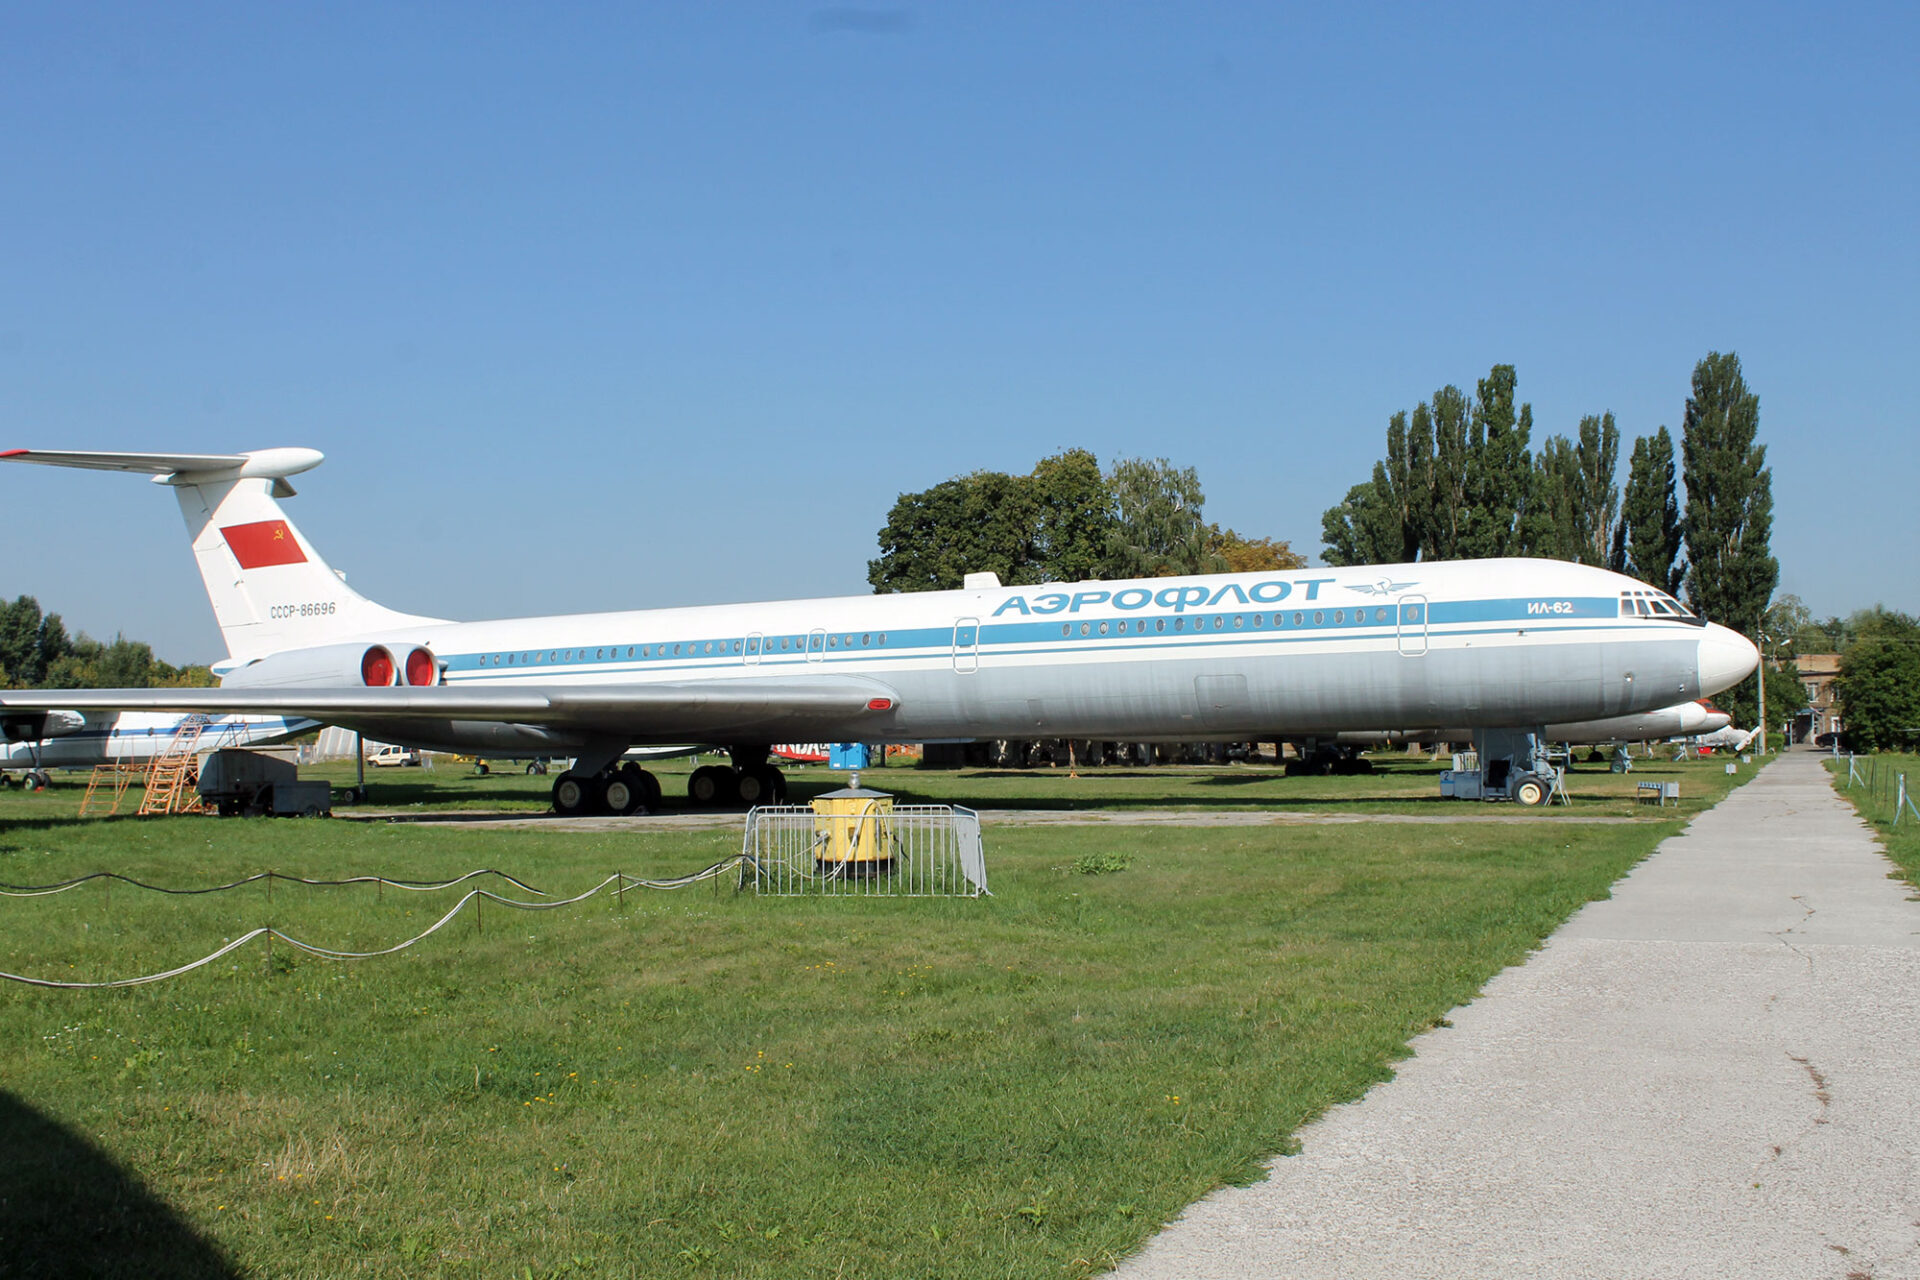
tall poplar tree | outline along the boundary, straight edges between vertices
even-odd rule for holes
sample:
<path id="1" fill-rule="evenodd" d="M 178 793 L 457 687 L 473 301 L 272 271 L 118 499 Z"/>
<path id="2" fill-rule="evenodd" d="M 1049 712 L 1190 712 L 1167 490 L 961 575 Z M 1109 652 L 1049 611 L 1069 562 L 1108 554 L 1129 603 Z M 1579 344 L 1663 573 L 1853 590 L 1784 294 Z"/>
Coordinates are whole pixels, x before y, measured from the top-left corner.
<path id="1" fill-rule="evenodd" d="M 1590 414 L 1581 420 L 1568 477 L 1572 492 L 1571 558 L 1582 564 L 1604 566 L 1609 562 L 1617 519 L 1620 493 L 1616 480 L 1619 455 L 1619 431 L 1611 411 L 1596 417 Z"/>
<path id="2" fill-rule="evenodd" d="M 1759 400 L 1745 382 L 1737 354 L 1714 352 L 1696 364 L 1683 427 L 1683 474 L 1687 497 L 1684 525 L 1690 563 L 1686 577 L 1688 599 L 1696 614 L 1755 636 L 1778 579 L 1778 562 L 1770 553 L 1771 509 L 1771 471 L 1765 464 L 1765 446 L 1757 443 Z"/>
<path id="3" fill-rule="evenodd" d="M 1629 478 L 1623 498 L 1615 542 L 1614 568 L 1677 597 L 1687 569 L 1680 557 L 1682 532 L 1677 496 L 1673 441 L 1664 424 L 1653 436 L 1636 438 L 1629 465 Z"/>
<path id="4" fill-rule="evenodd" d="M 1512 365 L 1494 365 L 1487 378 L 1479 380 L 1468 434 L 1466 527 L 1457 553 L 1463 558 L 1496 557 L 1510 554 L 1515 538 L 1516 527 L 1531 489 L 1532 463 L 1528 442 L 1532 421 L 1531 404 L 1515 405 L 1516 375 Z"/>
<path id="5" fill-rule="evenodd" d="M 1467 508 L 1470 490 L 1469 403 L 1465 392 L 1450 384 L 1433 394 L 1431 414 L 1434 455 L 1432 482 L 1433 503 L 1422 549 L 1422 559 L 1448 560 L 1463 558 L 1467 527 Z"/>

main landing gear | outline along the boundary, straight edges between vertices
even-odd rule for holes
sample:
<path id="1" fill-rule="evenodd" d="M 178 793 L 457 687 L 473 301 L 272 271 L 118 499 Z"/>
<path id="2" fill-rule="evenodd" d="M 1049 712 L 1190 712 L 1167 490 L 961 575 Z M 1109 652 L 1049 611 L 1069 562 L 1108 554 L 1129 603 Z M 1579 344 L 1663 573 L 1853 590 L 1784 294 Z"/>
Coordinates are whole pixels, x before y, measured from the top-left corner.
<path id="1" fill-rule="evenodd" d="M 752 806 L 783 803 L 787 795 L 787 785 L 783 773 L 767 761 L 771 750 L 766 747 L 730 748 L 731 764 L 703 766 L 695 770 L 689 778 L 688 791 L 690 801 L 697 807 Z"/>
<path id="2" fill-rule="evenodd" d="M 652 812 L 660 807 L 661 789 L 655 776 L 630 761 L 590 776 L 569 771 L 557 779 L 552 787 L 552 801 L 555 812 L 563 817 L 598 813 L 627 816 L 645 809 Z"/>
<path id="3" fill-rule="evenodd" d="M 658 811 L 661 803 L 661 788 L 655 776 L 632 761 L 617 762 L 626 748 L 624 743 L 607 743 L 595 750 L 582 752 L 573 767 L 553 782 L 552 801 L 555 813 L 565 817 L 592 814 L 629 815 L 643 810 Z M 751 806 L 784 802 L 788 787 L 781 771 L 769 763 L 770 747 L 730 748 L 731 764 L 704 766 L 693 771 L 688 784 L 689 801 L 696 807 Z"/>
<path id="4" fill-rule="evenodd" d="M 1288 777 L 1315 776 L 1345 776 L 1373 773 L 1373 763 L 1361 755 L 1358 749 L 1320 744 L 1315 744 L 1307 752 L 1285 762 L 1284 775 Z"/>

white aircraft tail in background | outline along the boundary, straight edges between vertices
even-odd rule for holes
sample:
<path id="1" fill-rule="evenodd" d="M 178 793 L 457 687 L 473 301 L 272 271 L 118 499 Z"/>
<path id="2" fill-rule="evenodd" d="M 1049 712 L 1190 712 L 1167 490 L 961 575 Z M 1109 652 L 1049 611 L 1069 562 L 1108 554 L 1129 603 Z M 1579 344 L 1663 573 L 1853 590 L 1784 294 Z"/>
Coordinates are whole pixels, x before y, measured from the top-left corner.
<path id="1" fill-rule="evenodd" d="M 435 623 L 441 620 L 399 613 L 372 602 L 351 589 L 288 518 L 276 499 L 295 495 L 287 478 L 318 466 L 325 456 L 312 448 L 277 448 L 237 454 L 160 454 L 13 450 L 0 452 L 5 460 L 65 467 L 151 474 L 157 482 L 173 488 L 190 536 L 193 553 L 231 658 L 248 659 L 288 649 L 309 647 L 386 627 Z"/>

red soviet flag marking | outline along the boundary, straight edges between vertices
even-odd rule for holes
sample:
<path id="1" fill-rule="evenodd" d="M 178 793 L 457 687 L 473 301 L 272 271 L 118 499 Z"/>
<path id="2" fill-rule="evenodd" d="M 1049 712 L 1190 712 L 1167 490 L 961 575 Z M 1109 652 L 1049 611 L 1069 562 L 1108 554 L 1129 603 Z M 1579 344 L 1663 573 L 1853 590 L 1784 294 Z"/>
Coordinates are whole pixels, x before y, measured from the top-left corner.
<path id="1" fill-rule="evenodd" d="M 307 559 L 285 520 L 271 520 L 221 528 L 222 534 L 242 569 L 252 569 L 289 564 L 304 563 Z"/>

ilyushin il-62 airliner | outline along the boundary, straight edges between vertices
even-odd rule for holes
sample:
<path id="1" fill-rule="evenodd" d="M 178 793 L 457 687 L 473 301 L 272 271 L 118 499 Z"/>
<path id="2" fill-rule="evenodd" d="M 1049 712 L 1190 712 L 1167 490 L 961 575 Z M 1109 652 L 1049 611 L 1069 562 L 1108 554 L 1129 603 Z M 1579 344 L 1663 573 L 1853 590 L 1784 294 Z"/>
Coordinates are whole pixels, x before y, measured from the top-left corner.
<path id="1" fill-rule="evenodd" d="M 395 612 L 358 595 L 327 565 L 278 504 L 294 493 L 287 479 L 322 462 L 318 450 L 286 447 L 231 455 L 11 451 L 0 460 L 143 473 L 175 491 L 229 656 L 215 665 L 219 689 L 0 693 L 0 714 L 12 718 L 52 708 L 274 713 L 335 723 L 387 742 L 484 755 L 576 757 L 553 787 L 556 810 L 632 812 L 658 798 L 653 775 L 620 758 L 634 744 L 723 744 L 733 764 L 697 770 L 689 785 L 695 800 L 760 802 L 785 790 L 767 744 L 791 740 L 919 742 L 1011 737 L 1150 740 L 1302 738 L 1350 731 L 1519 730 L 1638 714 L 1719 692 L 1749 675 L 1759 655 L 1741 634 L 1692 616 L 1670 596 L 1609 570 L 1545 560 L 1511 559 L 1005 587 L 984 573 L 959 590 L 645 610 L 462 623 Z"/>

